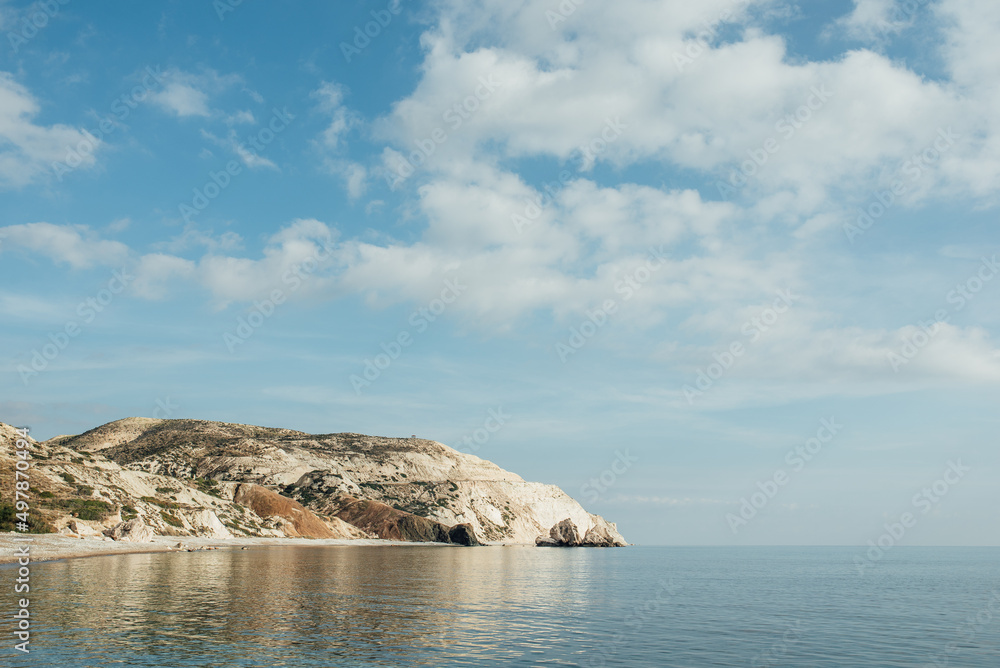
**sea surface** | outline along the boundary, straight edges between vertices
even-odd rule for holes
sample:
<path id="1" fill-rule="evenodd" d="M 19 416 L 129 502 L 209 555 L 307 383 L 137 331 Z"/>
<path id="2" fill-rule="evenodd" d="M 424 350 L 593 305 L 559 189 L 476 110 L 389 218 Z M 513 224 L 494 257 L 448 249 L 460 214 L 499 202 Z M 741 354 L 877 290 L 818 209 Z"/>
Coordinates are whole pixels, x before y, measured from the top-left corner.
<path id="1" fill-rule="evenodd" d="M 32 651 L 27 657 L 11 651 L 11 606 L 6 604 L 1 665 L 48 666 L 569 666 L 714 667 L 725 666 L 904 667 L 945 666 L 1000 667 L 1000 548 L 895 548 L 861 573 L 854 560 L 864 548 L 700 548 L 548 549 L 524 547 L 296 547 L 110 556 L 35 564 L 32 570 Z M 5 590 L 14 578 L 10 567 L 0 568 Z"/>

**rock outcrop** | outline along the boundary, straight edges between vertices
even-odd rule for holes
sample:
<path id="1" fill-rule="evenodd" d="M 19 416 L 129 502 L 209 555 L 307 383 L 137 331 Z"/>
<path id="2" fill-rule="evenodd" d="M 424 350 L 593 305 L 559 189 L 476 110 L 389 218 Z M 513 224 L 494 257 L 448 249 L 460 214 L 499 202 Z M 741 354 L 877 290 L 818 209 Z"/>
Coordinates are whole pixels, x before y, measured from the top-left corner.
<path id="1" fill-rule="evenodd" d="M 619 533 L 615 524 L 607 521 L 603 518 L 599 516 L 593 515 L 595 523 L 586 533 L 583 540 L 582 545 L 590 547 L 626 547 L 627 543 L 623 536 Z"/>
<path id="2" fill-rule="evenodd" d="M 569 517 L 553 525 L 547 535 L 540 535 L 535 539 L 536 546 L 545 547 L 623 547 L 627 545 L 626 541 L 617 530 L 616 526 L 600 517 L 594 515 L 594 524 L 582 538 L 576 525 Z"/>
<path id="3" fill-rule="evenodd" d="M 246 483 L 236 486 L 233 501 L 247 507 L 260 517 L 272 521 L 276 518 L 284 525 L 286 535 L 310 538 L 360 538 L 369 537 L 367 533 L 337 518 L 325 522 L 312 512 L 294 500 L 252 483 Z"/>
<path id="4" fill-rule="evenodd" d="M 449 527 L 441 523 L 400 510 L 379 502 L 359 499 L 346 495 L 337 495 L 325 499 L 322 505 L 324 512 L 363 530 L 379 538 L 408 541 L 454 543 L 465 545 L 480 545 L 471 526 L 467 524 Z"/>
<path id="5" fill-rule="evenodd" d="M 152 529 L 148 526 L 139 518 L 135 518 L 119 524 L 104 531 L 104 534 L 116 541 L 142 543 L 151 542 L 154 534 Z"/>
<path id="6" fill-rule="evenodd" d="M 449 531 L 449 536 L 450 542 L 460 545 L 469 546 L 478 546 L 483 545 L 478 539 L 471 525 L 466 523 L 453 526 Z"/>

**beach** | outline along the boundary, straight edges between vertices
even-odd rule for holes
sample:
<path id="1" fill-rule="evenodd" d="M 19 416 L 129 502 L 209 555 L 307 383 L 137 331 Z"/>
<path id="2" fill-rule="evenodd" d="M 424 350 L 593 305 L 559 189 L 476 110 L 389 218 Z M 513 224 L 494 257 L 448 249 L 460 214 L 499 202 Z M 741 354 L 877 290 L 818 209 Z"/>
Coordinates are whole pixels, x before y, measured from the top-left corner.
<path id="1" fill-rule="evenodd" d="M 53 534 L 21 534 L 10 532 L 0 535 L 0 564 L 16 563 L 19 557 L 16 552 L 25 545 L 30 545 L 31 563 L 64 559 L 123 554 L 167 552 L 178 552 L 191 550 L 228 549 L 240 549 L 247 547 L 303 546 L 314 547 L 345 546 L 427 546 L 450 547 L 443 543 L 427 543 L 373 539 L 324 539 L 255 537 L 224 539 L 181 536 L 154 536 L 151 542 L 119 542 L 99 536 L 77 537 Z M 25 542 L 26 537 L 32 542 Z"/>

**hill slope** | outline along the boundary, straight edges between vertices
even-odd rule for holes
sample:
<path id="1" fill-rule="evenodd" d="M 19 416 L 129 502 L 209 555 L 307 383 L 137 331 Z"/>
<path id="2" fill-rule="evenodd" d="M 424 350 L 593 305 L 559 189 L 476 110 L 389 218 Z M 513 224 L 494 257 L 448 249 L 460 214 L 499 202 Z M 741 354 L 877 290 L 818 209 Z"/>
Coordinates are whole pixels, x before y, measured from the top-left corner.
<path id="1" fill-rule="evenodd" d="M 91 502 L 105 503 L 117 510 L 105 522 L 137 512 L 160 533 L 215 535 L 299 535 L 303 526 L 317 535 L 356 537 L 367 534 L 341 519 L 344 498 L 375 502 L 400 512 L 390 524 L 383 521 L 365 524 L 412 540 L 401 527 L 420 526 L 419 536 L 442 532 L 404 517 L 410 514 L 447 528 L 466 523 L 480 540 L 531 543 L 560 521 L 569 518 L 584 533 L 594 527 L 614 527 L 587 511 L 557 487 L 528 481 L 487 461 L 429 440 L 375 437 L 348 433 L 313 435 L 291 430 L 207 421 L 129 418 L 112 422 L 76 436 L 62 436 L 34 445 L 38 490 L 50 487 L 61 501 L 83 493 Z M 293 501 L 289 506 L 248 487 L 234 500 L 242 484 L 256 484 Z M 10 445 L 0 457 L 0 474 L 6 475 Z M 260 516 L 261 509 L 281 508 L 286 515 Z M 11 439 L 12 428 L 2 425 L 0 440 Z M 59 522 L 56 506 L 47 515 Z M 298 517 L 303 511 L 316 517 Z"/>

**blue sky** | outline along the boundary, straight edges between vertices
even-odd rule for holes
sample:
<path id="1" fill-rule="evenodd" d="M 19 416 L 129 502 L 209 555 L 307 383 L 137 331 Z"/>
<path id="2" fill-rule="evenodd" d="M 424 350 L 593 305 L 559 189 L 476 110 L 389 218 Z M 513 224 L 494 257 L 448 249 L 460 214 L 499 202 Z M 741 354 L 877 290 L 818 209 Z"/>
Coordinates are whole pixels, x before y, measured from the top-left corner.
<path id="1" fill-rule="evenodd" d="M 418 435 L 473 452 L 533 480 L 555 483 L 638 542 L 665 544 L 855 544 L 877 542 L 906 511 L 919 520 L 898 541 L 907 544 L 999 544 L 996 429 L 999 374 L 996 200 L 1000 174 L 1000 8 L 987 0 L 787 2 L 781 0 L 460 2 L 102 3 L 55 2 L 0 2 L 0 307 L 6 378 L 0 418 L 47 438 L 131 415 L 202 418 L 328 432 Z"/>

